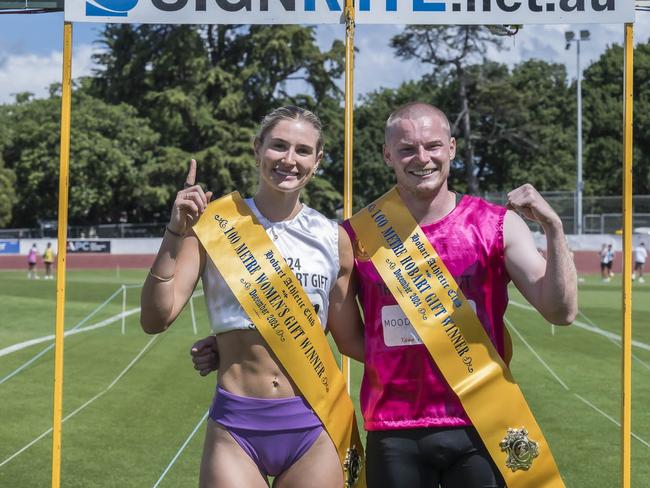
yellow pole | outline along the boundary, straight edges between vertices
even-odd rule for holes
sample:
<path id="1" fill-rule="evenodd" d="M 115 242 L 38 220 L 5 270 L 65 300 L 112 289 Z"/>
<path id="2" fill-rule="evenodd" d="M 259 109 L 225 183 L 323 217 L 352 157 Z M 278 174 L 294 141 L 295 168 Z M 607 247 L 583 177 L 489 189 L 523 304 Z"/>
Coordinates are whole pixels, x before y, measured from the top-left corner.
<path id="1" fill-rule="evenodd" d="M 344 208 L 343 215 L 344 219 L 349 219 L 352 215 L 352 200 L 353 190 L 352 186 L 353 146 L 354 79 L 354 49 L 355 15 L 354 0 L 346 0 L 345 12 L 346 26 L 346 54 L 345 77 L 345 126 L 344 159 Z M 346 379 L 349 392 L 350 384 L 350 361 L 348 357 L 342 356 L 342 371 L 343 375 Z"/>
<path id="2" fill-rule="evenodd" d="M 72 39 L 72 23 L 64 22 L 63 70 L 62 85 L 60 151 L 59 197 L 58 220 L 58 237 L 56 297 L 55 353 L 54 376 L 53 431 L 52 444 L 52 488 L 60 488 L 62 403 L 63 385 L 64 331 L 65 274 L 66 268 L 68 191 L 70 143 Z"/>
<path id="3" fill-rule="evenodd" d="M 623 129 L 624 145 L 623 178 L 623 252 L 622 297 L 623 301 L 622 362 L 622 478 L 622 488 L 631 488 L 631 482 L 631 351 L 632 329 L 631 283 L 632 265 L 631 255 L 632 239 L 632 174 L 633 150 L 633 24 L 628 22 L 625 26 L 624 55 L 624 125 Z"/>

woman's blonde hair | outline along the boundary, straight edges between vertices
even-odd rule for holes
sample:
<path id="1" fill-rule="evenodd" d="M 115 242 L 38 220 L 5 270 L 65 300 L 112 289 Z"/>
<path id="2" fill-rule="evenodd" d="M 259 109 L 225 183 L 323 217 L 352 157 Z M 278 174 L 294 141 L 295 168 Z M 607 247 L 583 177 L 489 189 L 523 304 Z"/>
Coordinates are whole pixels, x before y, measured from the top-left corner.
<path id="1" fill-rule="evenodd" d="M 324 139 L 322 131 L 322 123 L 319 117 L 312 112 L 306 109 L 292 105 L 288 105 L 276 109 L 266 115 L 261 122 L 260 127 L 253 141 L 253 145 L 256 151 L 261 146 L 268 132 L 278 123 L 282 120 L 292 120 L 297 121 L 304 120 L 311 124 L 318 132 L 318 137 L 316 149 L 316 154 L 322 150 L 324 143 Z"/>

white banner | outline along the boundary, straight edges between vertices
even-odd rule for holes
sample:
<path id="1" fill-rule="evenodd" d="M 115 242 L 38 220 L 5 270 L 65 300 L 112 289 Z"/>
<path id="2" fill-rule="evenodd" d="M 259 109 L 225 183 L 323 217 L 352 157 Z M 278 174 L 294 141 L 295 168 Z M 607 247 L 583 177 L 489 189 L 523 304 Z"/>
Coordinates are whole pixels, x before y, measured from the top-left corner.
<path id="1" fill-rule="evenodd" d="M 361 24 L 534 24 L 618 23 L 635 22 L 634 0 L 356 0 L 356 23 Z M 331 24 L 342 23 L 345 0 L 65 0 L 65 20 L 76 22 L 159 23 L 182 24 Z"/>
<path id="2" fill-rule="evenodd" d="M 634 0 L 357 0 L 357 23 L 373 24 L 460 24 L 464 25 L 485 24 L 539 24 L 616 23 L 635 22 Z"/>

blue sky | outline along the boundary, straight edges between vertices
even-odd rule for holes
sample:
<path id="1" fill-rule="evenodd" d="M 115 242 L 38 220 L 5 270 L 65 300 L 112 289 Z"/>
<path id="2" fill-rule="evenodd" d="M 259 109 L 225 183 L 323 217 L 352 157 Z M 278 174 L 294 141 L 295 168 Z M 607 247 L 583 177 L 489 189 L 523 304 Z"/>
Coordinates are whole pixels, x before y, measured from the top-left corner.
<path id="1" fill-rule="evenodd" d="M 48 84 L 61 80 L 62 36 L 63 13 L 34 15 L 0 15 L 0 104 L 13 100 L 13 94 L 23 91 L 30 91 L 39 96 L 46 96 Z M 609 45 L 623 42 L 623 25 L 602 25 L 574 25 L 526 26 L 515 38 L 505 40 L 506 50 L 491 53 L 489 58 L 512 65 L 531 58 L 536 58 L 565 63 L 569 74 L 574 79 L 576 75 L 576 54 L 574 45 L 569 51 L 565 51 L 564 32 L 570 30 L 590 29 L 591 40 L 582 44 L 581 63 L 583 68 L 598 58 Z M 384 87 L 395 87 L 406 80 L 419 78 L 430 69 L 415 62 L 404 62 L 395 58 L 388 44 L 391 37 L 400 32 L 403 27 L 395 25 L 358 25 L 356 31 L 355 44 L 360 50 L 356 60 L 355 81 L 355 92 L 356 96 Z M 96 41 L 103 24 L 75 23 L 73 27 L 73 77 L 90 74 L 93 68 L 91 54 L 100 48 Z M 650 37 L 650 13 L 637 12 L 637 22 L 635 26 L 635 42 L 647 42 Z M 344 39 L 344 27 L 328 25 L 318 27 L 318 41 L 325 47 L 335 38 Z"/>

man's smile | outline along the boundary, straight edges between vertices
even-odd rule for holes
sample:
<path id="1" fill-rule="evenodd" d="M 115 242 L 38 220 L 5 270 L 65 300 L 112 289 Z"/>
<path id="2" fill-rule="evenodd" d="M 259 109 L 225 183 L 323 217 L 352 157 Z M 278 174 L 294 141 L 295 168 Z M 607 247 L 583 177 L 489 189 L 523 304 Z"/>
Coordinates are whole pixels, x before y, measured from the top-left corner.
<path id="1" fill-rule="evenodd" d="M 438 169 L 434 167 L 435 168 L 425 168 L 413 170 L 410 170 L 409 173 L 414 175 L 417 176 L 428 176 L 438 171 Z"/>

